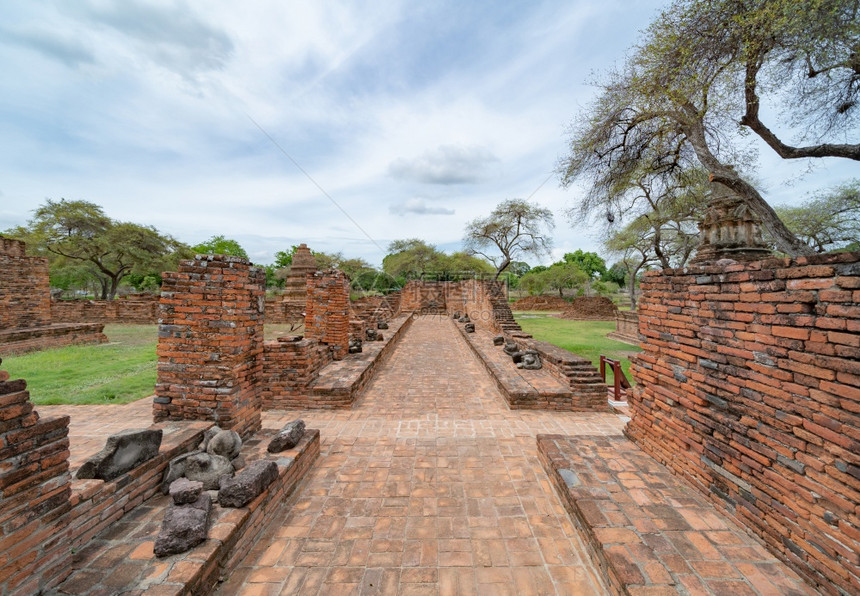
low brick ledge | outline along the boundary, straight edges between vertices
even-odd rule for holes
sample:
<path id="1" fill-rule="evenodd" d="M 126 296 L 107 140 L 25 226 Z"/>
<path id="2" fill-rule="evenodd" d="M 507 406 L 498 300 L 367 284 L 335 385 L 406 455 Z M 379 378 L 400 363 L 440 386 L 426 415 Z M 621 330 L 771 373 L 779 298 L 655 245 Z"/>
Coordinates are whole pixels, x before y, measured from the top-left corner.
<path id="1" fill-rule="evenodd" d="M 44 326 L 12 329 L 0 330 L 0 355 L 22 354 L 28 352 L 57 347 L 63 347 L 71 345 L 82 345 L 108 343 L 108 338 L 103 334 L 104 323 L 59 323 Z"/>
<path id="2" fill-rule="evenodd" d="M 574 395 L 567 384 L 560 382 L 549 370 L 526 370 L 518 369 L 509 356 L 503 352 L 501 347 L 493 345 L 492 340 L 495 335 L 478 327 L 474 333 L 466 333 L 463 324 L 457 323 L 451 320 L 450 324 L 455 325 L 473 352 L 493 379 L 511 409 L 534 409 L 571 411 Z"/>
<path id="3" fill-rule="evenodd" d="M 536 437 L 540 459 L 573 522 L 588 548 L 590 556 L 615 594 L 635 595 L 670 594 L 817 594 L 798 575 L 765 549 L 761 543 L 719 512 L 696 491 L 624 437 L 540 435 Z"/>
<path id="4" fill-rule="evenodd" d="M 372 379 L 381 364 L 385 362 L 413 321 L 413 314 L 410 312 L 389 321 L 389 329 L 382 331 L 384 341 L 364 342 L 362 353 L 347 355 L 344 359 L 327 364 L 320 372 L 318 377 L 308 388 L 309 398 L 306 402 L 302 402 L 301 407 L 311 409 L 350 408 L 363 390 Z"/>
<path id="5" fill-rule="evenodd" d="M 278 462 L 279 477 L 260 495 L 244 508 L 222 508 L 214 502 L 207 540 L 188 552 L 159 559 L 152 552 L 170 497 L 159 493 L 125 519 L 104 531 L 76 556 L 76 570 L 50 594 L 56 595 L 91 593 L 125 593 L 149 596 L 174 596 L 211 593 L 217 582 L 225 580 L 246 556 L 268 524 L 278 522 L 287 499 L 304 477 L 318 456 L 320 449 L 320 431 L 308 428 L 297 447 L 277 454 L 269 454 L 265 451 L 269 441 L 278 430 L 263 429 L 245 443 L 241 452 L 247 462 L 268 458 Z"/>

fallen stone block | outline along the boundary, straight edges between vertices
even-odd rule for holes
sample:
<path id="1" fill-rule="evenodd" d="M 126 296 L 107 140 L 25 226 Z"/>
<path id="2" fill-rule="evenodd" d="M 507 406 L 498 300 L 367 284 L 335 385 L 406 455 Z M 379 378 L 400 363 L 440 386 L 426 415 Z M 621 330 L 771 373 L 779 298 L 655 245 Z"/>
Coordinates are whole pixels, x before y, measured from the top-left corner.
<path id="1" fill-rule="evenodd" d="M 495 346 L 499 346 L 504 344 L 506 339 L 502 336 L 497 336 L 493 338 L 493 343 Z"/>
<path id="2" fill-rule="evenodd" d="M 242 507 L 246 505 L 263 492 L 278 476 L 278 466 L 273 460 L 259 460 L 249 464 L 240 472 L 231 478 L 222 478 L 220 489 L 218 493 L 218 502 L 223 507 Z"/>
<path id="3" fill-rule="evenodd" d="M 198 453 L 186 459 L 185 472 L 185 478 L 202 482 L 205 490 L 209 490 L 218 489 L 220 485 L 220 480 L 222 476 L 232 476 L 234 469 L 230 461 L 225 457 L 218 455 L 211 455 L 207 453 Z"/>
<path id="4" fill-rule="evenodd" d="M 202 453 L 200 451 L 194 451 L 177 456 L 169 461 L 163 477 L 161 489 L 163 494 L 168 494 L 170 485 L 176 480 L 184 476 L 186 467 L 186 462 L 189 457 Z"/>
<path id="5" fill-rule="evenodd" d="M 182 505 L 196 502 L 202 493 L 203 489 L 203 483 L 198 481 L 193 481 L 186 478 L 180 478 L 171 483 L 169 489 L 169 493 L 173 501 L 177 505 Z"/>
<path id="6" fill-rule="evenodd" d="M 238 456 L 241 449 L 242 443 L 241 437 L 236 431 L 230 430 L 221 430 L 209 439 L 205 451 L 211 455 L 219 455 L 231 460 Z"/>
<path id="7" fill-rule="evenodd" d="M 285 425 L 270 442 L 267 448 L 268 452 L 273 453 L 277 453 L 295 447 L 301 439 L 305 430 L 305 424 L 302 419 L 298 419 Z"/>
<path id="8" fill-rule="evenodd" d="M 184 552 L 203 542 L 207 538 L 209 520 L 211 509 L 211 501 L 208 495 L 202 493 L 194 503 L 178 506 L 172 503 L 165 513 L 161 529 L 155 541 L 154 548 L 154 554 L 159 557 L 163 557 Z"/>
<path id="9" fill-rule="evenodd" d="M 123 431 L 114 435 L 109 436 L 103 449 L 84 463 L 75 475 L 79 479 L 94 479 L 111 480 L 133 469 L 158 454 L 162 438 L 163 431 L 159 429 L 141 429 Z"/>

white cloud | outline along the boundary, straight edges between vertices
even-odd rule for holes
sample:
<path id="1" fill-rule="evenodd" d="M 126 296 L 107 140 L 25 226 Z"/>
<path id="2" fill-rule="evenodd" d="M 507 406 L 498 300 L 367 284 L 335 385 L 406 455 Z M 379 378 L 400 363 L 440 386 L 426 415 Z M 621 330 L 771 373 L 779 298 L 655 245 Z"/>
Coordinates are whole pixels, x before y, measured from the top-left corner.
<path id="1" fill-rule="evenodd" d="M 474 184 L 480 182 L 484 177 L 487 165 L 492 162 L 497 162 L 498 158 L 487 149 L 479 146 L 443 145 L 433 150 L 424 152 L 421 156 L 411 159 L 399 158 L 390 164 L 388 170 L 393 177 L 403 179 L 416 181 L 428 184 L 440 184 L 444 185 L 459 184 Z"/>
<path id="2" fill-rule="evenodd" d="M 432 207 L 427 205 L 423 198 L 412 198 L 400 203 L 389 206 L 389 211 L 393 214 L 404 216 L 409 214 L 424 215 L 453 215 L 455 210 L 442 207 Z"/>

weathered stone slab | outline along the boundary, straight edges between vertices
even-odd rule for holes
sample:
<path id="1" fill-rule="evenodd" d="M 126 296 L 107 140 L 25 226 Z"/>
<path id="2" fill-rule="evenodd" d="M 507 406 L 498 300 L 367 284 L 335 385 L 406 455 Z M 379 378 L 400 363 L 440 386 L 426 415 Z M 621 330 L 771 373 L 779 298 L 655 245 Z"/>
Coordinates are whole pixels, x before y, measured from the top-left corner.
<path id="1" fill-rule="evenodd" d="M 163 557 L 184 552 L 203 542 L 207 538 L 209 520 L 211 509 L 211 501 L 208 495 L 202 493 L 194 503 L 178 506 L 172 504 L 166 512 L 161 529 L 155 541 L 154 552 L 156 556 Z"/>
<path id="2" fill-rule="evenodd" d="M 259 460 L 249 464 L 240 472 L 231 478 L 227 477 L 222 478 L 218 498 L 219 504 L 223 507 L 243 507 L 264 491 L 278 476 L 278 466 L 273 460 Z"/>
<path id="3" fill-rule="evenodd" d="M 173 501 L 177 505 L 182 505 L 196 502 L 202 493 L 203 489 L 203 482 L 190 480 L 186 478 L 179 478 L 172 483 L 169 488 L 169 493 Z"/>
<path id="4" fill-rule="evenodd" d="M 267 448 L 268 452 L 273 453 L 277 453 L 295 447 L 301 439 L 305 430 L 305 424 L 302 419 L 298 419 L 285 425 L 270 442 Z"/>
<path id="5" fill-rule="evenodd" d="M 83 464 L 76 474 L 77 479 L 94 479 L 111 480 L 129 471 L 157 455 L 160 447 L 163 431 L 159 429 L 140 429 L 123 431 L 108 437 L 105 447 L 98 453 Z"/>
<path id="6" fill-rule="evenodd" d="M 163 494 L 168 494 L 170 485 L 176 480 L 184 476 L 185 472 L 187 459 L 202 452 L 198 450 L 179 455 L 168 462 L 168 466 L 164 473 L 161 489 Z"/>

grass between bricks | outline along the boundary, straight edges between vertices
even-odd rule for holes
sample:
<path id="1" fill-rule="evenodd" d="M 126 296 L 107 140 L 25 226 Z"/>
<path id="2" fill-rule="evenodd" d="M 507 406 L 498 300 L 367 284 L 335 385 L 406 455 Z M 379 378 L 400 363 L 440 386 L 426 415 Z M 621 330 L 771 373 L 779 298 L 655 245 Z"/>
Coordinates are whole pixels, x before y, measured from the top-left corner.
<path id="1" fill-rule="evenodd" d="M 638 347 L 633 345 L 607 338 L 606 334 L 615 330 L 615 321 L 580 321 L 560 319 L 545 311 L 518 311 L 513 314 L 523 330 L 538 339 L 568 350 L 590 360 L 598 369 L 600 354 L 621 361 L 623 371 L 632 384 L 635 384 L 631 376 L 629 356 L 642 350 Z M 611 368 L 607 375 L 607 382 L 612 383 Z"/>

